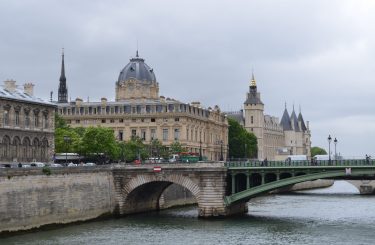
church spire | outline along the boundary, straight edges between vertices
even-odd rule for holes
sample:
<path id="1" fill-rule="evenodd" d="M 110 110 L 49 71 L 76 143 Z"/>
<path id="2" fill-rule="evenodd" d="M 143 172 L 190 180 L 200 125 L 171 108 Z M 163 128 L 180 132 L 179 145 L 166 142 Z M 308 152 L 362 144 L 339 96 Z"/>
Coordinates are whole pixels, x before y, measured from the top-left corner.
<path id="1" fill-rule="evenodd" d="M 64 47 L 62 50 L 62 58 L 61 71 L 60 80 L 58 81 L 62 82 L 66 82 L 65 72 L 64 57 Z"/>
<path id="2" fill-rule="evenodd" d="M 58 103 L 67 103 L 67 97 L 68 93 L 66 83 L 65 71 L 64 56 L 64 48 L 62 51 L 62 55 L 61 72 L 60 77 L 59 82 L 60 80 L 58 91 Z"/>

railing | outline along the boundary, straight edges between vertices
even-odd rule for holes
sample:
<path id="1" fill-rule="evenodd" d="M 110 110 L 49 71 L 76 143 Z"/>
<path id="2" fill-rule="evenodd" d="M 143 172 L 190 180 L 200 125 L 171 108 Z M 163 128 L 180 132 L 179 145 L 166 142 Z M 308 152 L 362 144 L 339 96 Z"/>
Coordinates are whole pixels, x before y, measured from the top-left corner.
<path id="1" fill-rule="evenodd" d="M 225 165 L 227 167 L 240 167 L 238 168 L 245 167 L 294 167 L 313 166 L 311 167 L 318 166 L 368 166 L 370 165 L 375 166 L 375 160 L 367 160 L 363 159 L 359 160 L 353 159 L 355 160 L 334 160 L 328 161 L 330 160 L 320 161 L 252 161 L 226 162 Z"/>

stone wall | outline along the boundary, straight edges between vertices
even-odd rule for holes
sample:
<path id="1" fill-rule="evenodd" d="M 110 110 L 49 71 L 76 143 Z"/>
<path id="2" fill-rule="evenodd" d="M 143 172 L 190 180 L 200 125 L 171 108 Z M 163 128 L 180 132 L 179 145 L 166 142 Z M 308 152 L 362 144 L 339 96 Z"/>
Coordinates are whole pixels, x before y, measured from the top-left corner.
<path id="1" fill-rule="evenodd" d="M 111 171 L 98 168 L 97 170 L 87 170 L 78 168 L 66 169 L 52 169 L 52 175 L 45 175 L 40 168 L 27 170 L 21 169 L 0 169 L 0 232 L 9 231 L 25 230 L 42 226 L 48 224 L 61 224 L 92 219 L 104 215 L 113 213 L 114 208 L 113 178 Z"/>

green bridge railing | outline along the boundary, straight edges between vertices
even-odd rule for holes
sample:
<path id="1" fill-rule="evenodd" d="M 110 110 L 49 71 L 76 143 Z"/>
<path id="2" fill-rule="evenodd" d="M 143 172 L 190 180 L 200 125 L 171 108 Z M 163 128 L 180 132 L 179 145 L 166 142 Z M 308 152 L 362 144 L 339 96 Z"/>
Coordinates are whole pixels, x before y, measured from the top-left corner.
<path id="1" fill-rule="evenodd" d="M 317 167 L 322 166 L 338 166 L 336 167 L 345 166 L 364 166 L 375 165 L 375 160 L 369 160 L 361 159 L 359 160 L 334 160 L 328 161 L 330 160 L 322 161 L 289 161 L 291 162 L 285 161 L 255 161 L 237 162 L 239 161 L 233 162 L 225 162 L 225 166 L 229 168 L 235 167 L 239 168 L 244 167 L 299 167 L 308 166 L 312 167 L 317 166 Z"/>

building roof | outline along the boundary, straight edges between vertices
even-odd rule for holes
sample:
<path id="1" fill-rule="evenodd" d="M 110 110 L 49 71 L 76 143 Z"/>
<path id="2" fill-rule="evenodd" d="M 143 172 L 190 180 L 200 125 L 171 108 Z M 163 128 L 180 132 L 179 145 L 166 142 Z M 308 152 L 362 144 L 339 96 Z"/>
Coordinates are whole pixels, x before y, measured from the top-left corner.
<path id="1" fill-rule="evenodd" d="M 292 130 L 290 117 L 288 112 L 286 108 L 285 108 L 282 118 L 280 122 L 280 124 L 285 132 L 287 130 Z"/>
<path id="2" fill-rule="evenodd" d="M 21 89 L 17 88 L 12 92 L 4 88 L 4 86 L 0 85 L 0 98 L 10 99 L 13 100 L 17 100 L 25 102 L 41 104 L 53 106 L 57 106 L 55 104 L 51 102 L 45 101 L 43 99 L 32 96 L 26 93 Z"/>
<path id="3" fill-rule="evenodd" d="M 229 118 L 230 118 L 236 121 L 241 125 L 244 125 L 244 121 L 243 112 L 241 111 L 236 111 L 234 112 L 226 112 L 228 117 Z"/>
<path id="4" fill-rule="evenodd" d="M 293 127 L 291 128 L 295 130 L 294 131 L 298 132 L 301 131 L 299 127 L 298 121 L 294 108 L 293 109 L 291 116 L 291 122 Z"/>
<path id="5" fill-rule="evenodd" d="M 131 79 L 136 79 L 151 84 L 156 82 L 156 78 L 153 69 L 151 68 L 145 63 L 143 58 L 140 58 L 137 50 L 136 57 L 131 59 L 130 60 L 130 61 L 122 70 L 119 75 L 118 82 L 123 81 L 125 81 Z"/>
<path id="6" fill-rule="evenodd" d="M 298 116 L 298 121 L 302 122 L 301 123 L 301 129 L 302 131 L 306 131 L 307 129 L 307 127 L 306 126 L 302 115 L 301 112 L 300 112 Z"/>

